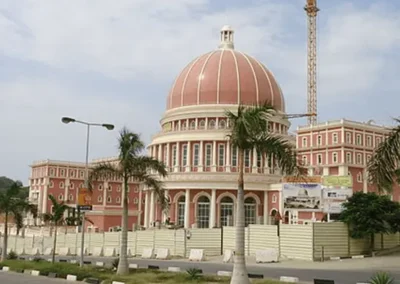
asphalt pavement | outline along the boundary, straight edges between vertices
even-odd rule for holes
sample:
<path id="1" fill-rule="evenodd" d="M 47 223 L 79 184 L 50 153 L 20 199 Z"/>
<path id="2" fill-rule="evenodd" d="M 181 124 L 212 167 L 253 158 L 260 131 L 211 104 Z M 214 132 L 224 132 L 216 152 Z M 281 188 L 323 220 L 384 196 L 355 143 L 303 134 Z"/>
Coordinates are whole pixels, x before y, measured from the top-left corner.
<path id="1" fill-rule="evenodd" d="M 248 273 L 262 275 L 266 278 L 278 279 L 282 276 L 298 277 L 301 282 L 313 282 L 314 279 L 328 279 L 333 280 L 338 284 L 353 284 L 362 282 L 366 282 L 378 271 L 373 269 L 355 270 L 345 269 L 347 270 L 323 269 L 306 269 L 275 267 L 272 265 L 266 267 L 261 264 L 259 265 L 247 265 Z M 203 262 L 192 262 L 181 260 L 148 260 L 144 259 L 130 258 L 128 262 L 138 264 L 139 268 L 146 268 L 150 265 L 157 266 L 161 269 L 166 269 L 171 266 L 176 267 L 180 267 L 182 271 L 193 267 L 201 269 L 206 274 L 215 274 L 219 271 L 232 271 L 233 267 L 233 264 Z M 110 266 L 112 261 L 118 257 L 99 257 L 85 256 L 85 261 L 90 261 L 93 265 L 97 262 L 104 262 L 105 265 Z M 77 256 L 57 256 L 57 260 L 66 260 L 77 259 Z M 400 271 L 391 272 L 392 277 L 396 279 L 400 279 Z M 49 256 L 43 257 L 41 257 L 48 260 Z"/>
<path id="2" fill-rule="evenodd" d="M 24 283 L 35 284 L 55 284 L 68 283 L 72 283 L 69 281 L 67 281 L 63 279 L 54 279 L 43 277 L 42 277 L 20 274 L 21 273 L 5 272 L 0 271 L 0 283 L 3 284 L 20 284 Z"/>

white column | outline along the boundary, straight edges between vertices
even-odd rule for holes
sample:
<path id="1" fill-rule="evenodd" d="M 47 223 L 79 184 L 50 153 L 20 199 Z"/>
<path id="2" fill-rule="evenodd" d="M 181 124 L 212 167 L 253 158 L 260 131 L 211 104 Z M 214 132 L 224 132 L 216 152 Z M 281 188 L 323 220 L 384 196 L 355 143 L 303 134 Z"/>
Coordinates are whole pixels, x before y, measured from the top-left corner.
<path id="1" fill-rule="evenodd" d="M 145 207 L 144 212 L 145 210 L 144 215 L 144 227 L 147 228 L 149 227 L 149 204 L 150 206 L 149 201 L 150 203 L 149 193 L 147 189 L 145 192 Z"/>
<path id="2" fill-rule="evenodd" d="M 190 215 L 190 190 L 188 189 L 186 189 L 185 196 L 185 202 L 184 219 L 184 227 L 186 228 L 190 228 L 190 219 L 189 221 Z"/>
<path id="3" fill-rule="evenodd" d="M 155 201 L 154 203 L 155 199 L 154 201 L 155 196 L 154 195 L 154 191 L 151 191 L 150 198 L 150 206 L 149 210 L 150 210 L 149 214 L 149 218 L 150 226 L 152 226 L 154 221 L 155 221 L 154 219 L 155 205 L 154 207 Z"/>
<path id="4" fill-rule="evenodd" d="M 257 173 L 257 152 L 255 148 L 254 147 L 252 153 L 253 158 L 252 169 L 252 173 Z"/>
<path id="5" fill-rule="evenodd" d="M 178 142 L 176 142 L 176 161 L 175 172 L 178 172 L 180 169 L 180 143 Z"/>
<path id="6" fill-rule="evenodd" d="M 217 152 L 218 154 L 217 149 L 217 144 L 215 140 L 213 141 L 212 158 L 212 167 L 211 171 L 215 172 L 216 170 L 216 166 Z"/>
<path id="7" fill-rule="evenodd" d="M 158 160 L 161 161 L 162 161 L 162 157 L 163 159 L 162 154 L 162 144 L 159 144 L 158 147 Z"/>
<path id="8" fill-rule="evenodd" d="M 226 144 L 226 164 L 225 162 L 226 166 L 226 171 L 229 172 L 231 171 L 230 164 L 231 166 L 231 145 L 228 140 L 228 142 Z"/>
<path id="9" fill-rule="evenodd" d="M 216 224 L 216 189 L 212 189 L 211 195 L 210 210 L 209 228 L 213 228 Z"/>
<path id="10" fill-rule="evenodd" d="M 105 186 L 105 184 L 103 181 L 103 206 L 106 206 L 107 194 L 107 190 Z M 125 196 L 125 185 L 123 184 L 121 185 L 122 189 L 121 207 L 122 207 L 124 198 Z"/>
<path id="11" fill-rule="evenodd" d="M 142 216 L 142 201 L 143 195 L 142 197 L 143 191 L 143 186 L 141 185 L 139 185 L 139 197 L 138 212 L 137 225 L 138 226 L 140 227 L 141 226 Z M 122 202 L 121 203 L 122 205 Z"/>
<path id="12" fill-rule="evenodd" d="M 64 199 L 63 199 L 65 202 L 68 201 L 68 191 L 70 186 L 70 182 L 68 177 L 65 181 L 64 188 Z"/>
<path id="13" fill-rule="evenodd" d="M 204 150 L 204 141 L 200 141 L 199 157 L 199 161 L 198 172 L 202 172 L 203 170 L 203 164 L 204 154 L 203 156 Z"/>
<path id="14" fill-rule="evenodd" d="M 167 143 L 167 149 L 166 160 L 166 164 L 167 168 L 171 166 L 170 157 L 170 143 Z"/>
<path id="15" fill-rule="evenodd" d="M 163 213 L 162 216 L 162 222 L 163 222 L 165 223 L 168 217 L 168 214 L 166 213 L 169 213 L 164 210 L 162 213 Z M 166 200 L 169 200 L 167 199 L 168 197 L 168 192 L 166 189 L 165 192 L 164 192 Z"/>
<path id="16" fill-rule="evenodd" d="M 187 163 L 185 169 L 186 172 L 190 172 L 191 168 L 191 156 L 192 158 L 191 149 L 191 143 L 189 140 L 187 143 Z"/>
<path id="17" fill-rule="evenodd" d="M 269 220 L 268 199 L 268 191 L 264 191 L 264 200 L 263 209 L 264 221 L 264 225 L 267 225 Z"/>

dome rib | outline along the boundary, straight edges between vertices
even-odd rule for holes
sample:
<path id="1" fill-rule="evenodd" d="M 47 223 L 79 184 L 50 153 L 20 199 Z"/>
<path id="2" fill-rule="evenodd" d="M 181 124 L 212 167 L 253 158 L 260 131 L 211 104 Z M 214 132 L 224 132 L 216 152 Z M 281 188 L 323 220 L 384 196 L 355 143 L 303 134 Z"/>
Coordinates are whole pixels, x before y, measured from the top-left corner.
<path id="1" fill-rule="evenodd" d="M 235 64 L 237 80 L 237 89 L 238 87 L 237 94 L 237 104 L 240 104 L 241 102 L 241 98 L 240 81 L 240 71 L 239 71 L 237 59 L 235 54 L 234 50 L 230 50 L 234 60 Z"/>
<path id="2" fill-rule="evenodd" d="M 221 54 L 219 59 L 217 81 L 217 102 L 219 105 L 220 101 L 220 80 L 221 70 L 222 60 L 224 53 L 224 51 L 226 50 L 222 49 Z"/>
<path id="3" fill-rule="evenodd" d="M 187 79 L 189 75 L 192 70 L 192 69 L 202 56 L 197 57 L 195 60 L 194 60 L 187 73 L 183 82 L 181 92 L 181 106 L 183 106 L 183 102 L 184 92 L 186 85 Z"/>
<path id="4" fill-rule="evenodd" d="M 269 76 L 264 68 L 264 67 L 259 61 L 254 58 L 253 58 L 254 60 L 260 67 L 263 71 L 263 72 L 267 79 L 269 84 L 271 95 L 271 101 L 269 103 L 272 105 L 274 105 L 274 91 Z"/>
<path id="5" fill-rule="evenodd" d="M 257 101 L 260 101 L 259 96 L 259 89 L 257 77 L 253 66 L 250 61 L 246 54 L 245 54 L 242 52 L 238 51 L 246 60 L 250 67 L 252 71 L 254 78 L 256 89 L 256 97 Z"/>
<path id="6" fill-rule="evenodd" d="M 204 71 L 208 62 L 212 55 L 216 53 L 216 51 L 213 51 L 209 53 L 208 56 L 206 55 L 202 55 L 207 57 L 202 67 L 200 72 L 198 80 L 197 95 L 197 104 L 201 103 L 200 102 L 201 86 L 201 82 L 202 84 L 203 80 L 202 76 L 204 75 Z"/>

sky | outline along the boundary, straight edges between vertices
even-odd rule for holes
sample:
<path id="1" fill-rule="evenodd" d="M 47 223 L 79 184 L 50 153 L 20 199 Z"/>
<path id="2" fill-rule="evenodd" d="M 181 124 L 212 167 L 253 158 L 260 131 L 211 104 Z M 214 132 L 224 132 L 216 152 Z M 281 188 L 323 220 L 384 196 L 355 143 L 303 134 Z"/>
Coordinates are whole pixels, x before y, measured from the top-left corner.
<path id="1" fill-rule="evenodd" d="M 307 30 L 306 17 L 303 7 L 306 0 L 122 0 L 1 0 L 0 8 L 0 175 L 28 182 L 31 162 L 44 159 L 85 161 L 85 126 L 76 124 L 63 124 L 59 121 L 63 115 L 91 122 L 113 123 L 117 130 L 109 131 L 102 128 L 93 128 L 91 133 L 90 159 L 116 155 L 116 142 L 119 130 L 124 126 L 140 134 L 145 143 L 151 142 L 151 136 L 160 131 L 159 121 L 165 110 L 166 98 L 175 78 L 190 61 L 199 55 L 218 48 L 220 28 L 227 23 L 235 29 L 235 48 L 256 57 L 273 72 L 284 93 L 288 113 L 306 113 L 307 59 L 306 54 Z M 345 118 L 360 121 L 372 119 L 378 124 L 393 125 L 392 117 L 399 117 L 400 92 L 399 78 L 400 55 L 400 2 L 391 0 L 319 0 L 318 31 L 318 121 L 324 121 Z M 292 131 L 306 123 L 305 119 L 292 120 Z"/>

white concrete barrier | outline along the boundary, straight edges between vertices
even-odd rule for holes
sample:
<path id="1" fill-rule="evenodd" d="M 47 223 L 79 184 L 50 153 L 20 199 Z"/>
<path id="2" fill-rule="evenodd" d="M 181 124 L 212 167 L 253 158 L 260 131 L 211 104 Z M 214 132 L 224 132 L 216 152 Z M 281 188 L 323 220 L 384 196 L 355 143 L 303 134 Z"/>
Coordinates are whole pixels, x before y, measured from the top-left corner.
<path id="1" fill-rule="evenodd" d="M 132 269 L 138 269 L 138 267 L 139 269 L 138 264 L 133 263 L 129 263 L 129 268 Z"/>
<path id="2" fill-rule="evenodd" d="M 75 264 L 77 263 L 77 260 L 76 259 L 72 259 L 71 258 L 70 263 Z"/>
<path id="3" fill-rule="evenodd" d="M 40 271 L 36 270 L 32 270 L 31 273 L 32 276 L 39 276 L 40 275 Z"/>
<path id="4" fill-rule="evenodd" d="M 168 272 L 181 272 L 181 268 L 179 267 L 168 267 Z"/>
<path id="5" fill-rule="evenodd" d="M 95 256 L 103 256 L 103 247 L 94 247 L 93 250 L 92 255 Z"/>
<path id="6" fill-rule="evenodd" d="M 168 248 L 159 248 L 158 250 L 157 248 L 156 259 L 165 260 L 169 259 L 170 255 L 169 250 Z"/>
<path id="7" fill-rule="evenodd" d="M 2 269 L 2 271 L 9 271 L 10 270 L 8 266 L 4 266 Z"/>
<path id="8" fill-rule="evenodd" d="M 77 276 L 76 275 L 72 275 L 68 274 L 66 278 L 67 281 L 77 281 Z"/>
<path id="9" fill-rule="evenodd" d="M 351 259 L 363 259 L 364 257 L 364 255 L 356 255 L 351 257 L 353 258 Z"/>
<path id="10" fill-rule="evenodd" d="M 154 249 L 152 248 L 143 248 L 142 254 L 141 257 L 145 259 L 150 259 L 154 258 Z"/>
<path id="11" fill-rule="evenodd" d="M 132 256 L 132 251 L 129 247 L 127 250 L 127 255 L 128 257 L 132 257 L 133 255 Z"/>
<path id="12" fill-rule="evenodd" d="M 44 255 L 52 255 L 53 249 L 54 248 L 48 247 L 50 248 L 45 248 L 44 253 Z"/>
<path id="13" fill-rule="evenodd" d="M 116 256 L 116 253 L 115 248 L 105 248 L 104 251 L 104 256 L 107 257 L 112 257 Z"/>
<path id="14" fill-rule="evenodd" d="M 256 251 L 256 263 L 261 263 L 278 262 L 279 258 L 279 254 L 277 249 L 267 248 L 269 249 L 257 250 Z"/>
<path id="15" fill-rule="evenodd" d="M 76 253 L 79 257 L 81 255 L 81 251 L 80 248 L 81 247 L 77 248 Z M 83 254 L 86 255 L 88 255 L 88 248 L 84 248 Z"/>
<path id="16" fill-rule="evenodd" d="M 341 260 L 341 258 L 339 257 L 330 257 L 330 260 L 335 260 L 333 261 Z"/>
<path id="17" fill-rule="evenodd" d="M 217 276 L 231 277 L 232 276 L 232 272 L 228 271 L 217 271 Z"/>
<path id="18" fill-rule="evenodd" d="M 31 255 L 40 255 L 40 249 L 38 248 L 32 248 L 31 253 Z"/>
<path id="19" fill-rule="evenodd" d="M 59 255 L 64 256 L 68 256 L 72 253 L 70 253 L 70 248 L 66 247 L 63 247 L 59 249 Z"/>
<path id="20" fill-rule="evenodd" d="M 192 249 L 190 250 L 189 261 L 201 261 L 205 260 L 204 253 L 204 249 Z"/>
<path id="21" fill-rule="evenodd" d="M 95 263 L 95 266 L 100 267 L 104 267 L 104 262 L 99 262 L 99 261 Z"/>
<path id="22" fill-rule="evenodd" d="M 233 262 L 234 258 L 234 251 L 232 250 L 225 250 L 224 252 L 223 261 L 224 263 L 228 263 Z"/>
<path id="23" fill-rule="evenodd" d="M 281 282 L 296 283 L 300 282 L 299 281 L 299 278 L 295 277 L 281 276 L 280 279 Z"/>
<path id="24" fill-rule="evenodd" d="M 112 284 L 126 284 L 123 282 L 113 281 Z"/>

